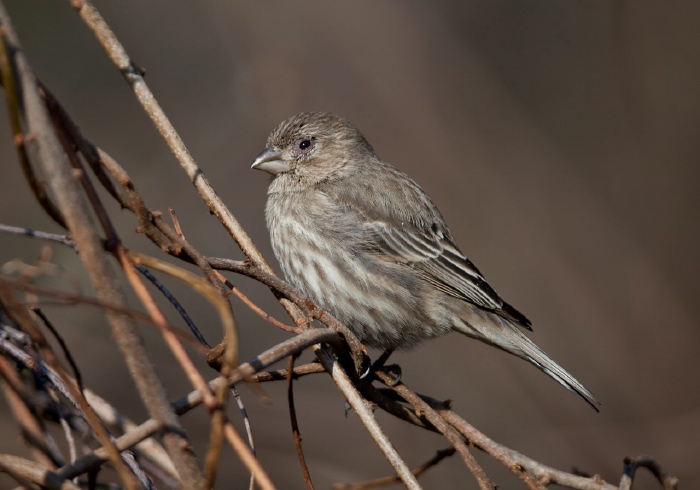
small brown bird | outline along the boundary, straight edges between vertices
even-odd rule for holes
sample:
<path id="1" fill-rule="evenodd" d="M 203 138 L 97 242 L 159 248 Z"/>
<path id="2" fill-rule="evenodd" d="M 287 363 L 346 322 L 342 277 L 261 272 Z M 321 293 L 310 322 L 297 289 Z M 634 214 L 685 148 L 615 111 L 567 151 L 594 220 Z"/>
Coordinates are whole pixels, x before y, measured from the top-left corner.
<path id="1" fill-rule="evenodd" d="M 268 137 L 267 147 L 255 160 L 251 167 L 272 174 L 266 209 L 266 219 L 274 252 L 288 281 L 295 287 L 345 324 L 367 345 L 389 350 L 411 347 L 423 340 L 456 331 L 495 346 L 530 362 L 596 409 L 597 400 L 584 386 L 537 347 L 518 327 L 531 330 L 530 321 L 502 299 L 458 248 L 442 216 L 430 198 L 409 176 L 379 158 L 359 130 L 345 119 L 330 113 L 302 113 L 281 123 Z"/>

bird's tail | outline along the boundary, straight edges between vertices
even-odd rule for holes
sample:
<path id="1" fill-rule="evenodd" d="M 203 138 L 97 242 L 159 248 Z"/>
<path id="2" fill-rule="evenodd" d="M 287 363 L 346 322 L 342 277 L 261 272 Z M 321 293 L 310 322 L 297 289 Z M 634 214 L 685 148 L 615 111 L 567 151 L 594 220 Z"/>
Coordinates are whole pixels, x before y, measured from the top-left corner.
<path id="1" fill-rule="evenodd" d="M 599 411 L 597 407 L 600 403 L 593 394 L 569 373 L 553 360 L 508 320 L 490 312 L 475 308 L 471 306 L 462 310 L 459 315 L 459 321 L 455 321 L 453 329 L 468 336 L 478 339 L 528 361 L 566 388 L 580 397 L 595 410 Z"/>

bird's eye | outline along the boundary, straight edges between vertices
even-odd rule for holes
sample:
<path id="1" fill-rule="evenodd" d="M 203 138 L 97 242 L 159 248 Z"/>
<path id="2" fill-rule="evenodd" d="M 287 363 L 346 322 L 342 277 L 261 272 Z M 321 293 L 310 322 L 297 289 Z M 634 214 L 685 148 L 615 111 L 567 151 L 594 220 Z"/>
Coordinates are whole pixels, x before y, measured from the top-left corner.
<path id="1" fill-rule="evenodd" d="M 295 143 L 295 147 L 300 153 L 305 154 L 309 153 L 313 149 L 315 145 L 315 138 L 310 138 L 305 137 L 298 139 Z"/>

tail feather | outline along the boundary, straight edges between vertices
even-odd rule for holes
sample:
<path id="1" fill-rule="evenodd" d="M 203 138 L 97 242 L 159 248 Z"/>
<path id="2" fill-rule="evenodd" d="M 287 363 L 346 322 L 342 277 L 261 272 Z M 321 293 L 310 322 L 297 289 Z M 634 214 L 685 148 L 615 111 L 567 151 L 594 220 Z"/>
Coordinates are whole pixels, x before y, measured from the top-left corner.
<path id="1" fill-rule="evenodd" d="M 569 373 L 551 359 L 547 357 L 548 361 L 555 366 L 556 370 L 552 370 L 536 360 L 528 356 L 526 359 L 553 379 L 569 390 L 574 393 L 582 399 L 597 412 L 599 412 L 597 405 L 601 404 L 596 397 Z M 544 352 L 540 351 L 545 355 Z"/>
<path id="2" fill-rule="evenodd" d="M 460 311 L 459 320 L 454 323 L 454 330 L 492 345 L 528 361 L 563 386 L 581 398 L 597 412 L 600 410 L 596 406 L 601 404 L 593 394 L 569 373 L 552 359 L 507 319 L 486 311 L 470 307 L 468 312 Z"/>

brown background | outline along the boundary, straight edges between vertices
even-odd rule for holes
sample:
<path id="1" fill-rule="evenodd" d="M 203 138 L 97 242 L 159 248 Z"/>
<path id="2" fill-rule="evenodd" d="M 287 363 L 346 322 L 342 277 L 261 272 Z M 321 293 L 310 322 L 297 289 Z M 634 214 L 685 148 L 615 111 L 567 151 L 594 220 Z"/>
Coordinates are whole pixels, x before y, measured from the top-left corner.
<path id="1" fill-rule="evenodd" d="M 534 321 L 532 338 L 604 402 L 600 415 L 522 361 L 453 334 L 397 356 L 409 387 L 436 397 L 453 399 L 456 410 L 494 439 L 565 471 L 574 466 L 616 482 L 625 456 L 647 453 L 659 459 L 689 489 L 700 483 L 700 376 L 698 315 L 700 138 L 700 3 L 642 0 L 610 2 L 501 1 L 435 2 L 235 2 L 158 0 L 97 3 L 137 63 L 148 69 L 146 79 L 211 181 L 273 264 L 263 219 L 267 176 L 248 169 L 270 130 L 282 119 L 305 109 L 339 112 L 359 126 L 381 156 L 411 174 L 438 203 L 460 245 L 502 295 Z M 205 254 L 241 258 L 240 252 L 203 205 L 114 68 L 66 1 L 12 0 L 6 3 L 34 69 L 65 105 L 89 138 L 124 164 L 152 208 L 175 208 L 188 239 Z M 308 462 L 317 488 L 327 488 L 330 482 L 364 480 L 390 473 L 387 465 L 352 413 L 344 417 L 342 399 L 326 376 L 297 383 L 298 412 Z M 77 357 L 87 383 L 139 421 L 144 415 L 99 311 L 46 306 Z M 283 386 L 265 386 L 270 404 L 246 387 L 241 388 L 252 418 L 260 458 L 280 488 L 303 488 L 290 433 Z M 20 176 L 5 117 L 0 117 L 0 222 L 60 232 L 39 210 Z M 414 466 L 429 458 L 444 441 L 378 414 L 401 454 Z M 234 299 L 244 359 L 286 337 Z M 145 333 L 173 399 L 191 389 L 156 333 Z M 455 457 L 430 472 L 422 481 L 426 488 L 474 488 L 473 479 Z M 0 239 L 0 261 L 37 259 L 42 242 L 3 235 Z M 186 294 L 183 302 L 212 343 L 218 340 L 216 316 L 205 303 Z M 246 488 L 246 475 L 233 455 L 225 453 L 218 488 Z M 157 254 L 152 244 L 133 234 L 134 218 L 113 206 L 112 211 L 130 247 Z M 0 452 L 17 452 L 16 432 L 4 400 L 0 402 Z M 255 301 L 282 319 L 284 314 L 266 289 L 245 279 L 232 277 Z M 207 416 L 197 413 L 184 418 L 201 454 L 208 429 Z M 56 246 L 54 262 L 79 273 L 80 265 L 71 252 Z M 485 468 L 507 489 L 519 485 L 485 457 Z M 637 488 L 658 488 L 643 474 Z M 43 284 L 66 286 L 65 278 L 42 280 Z M 7 477 L 0 476 L 0 488 L 14 487 Z M 80 275 L 84 293 L 91 291 Z"/>

